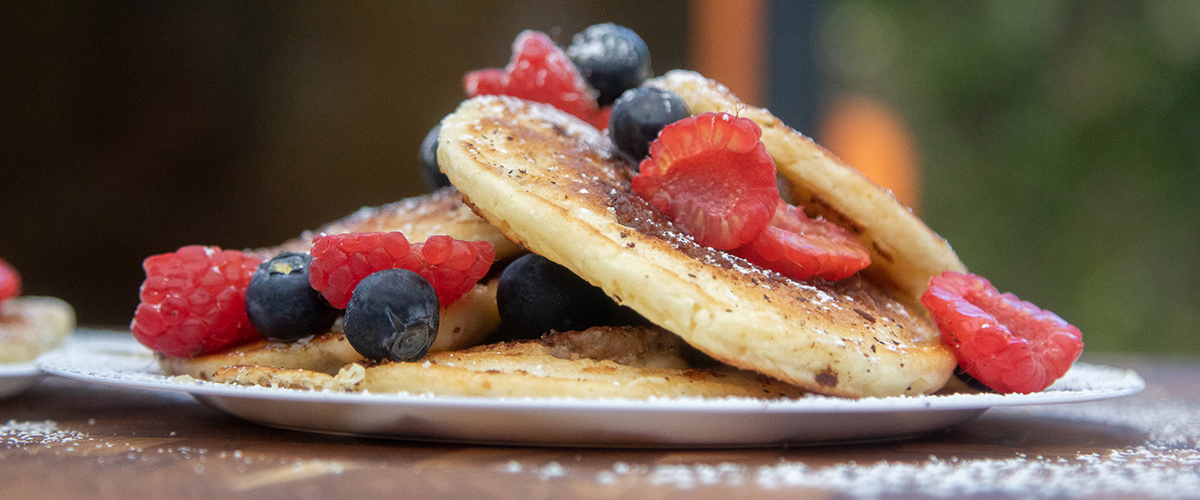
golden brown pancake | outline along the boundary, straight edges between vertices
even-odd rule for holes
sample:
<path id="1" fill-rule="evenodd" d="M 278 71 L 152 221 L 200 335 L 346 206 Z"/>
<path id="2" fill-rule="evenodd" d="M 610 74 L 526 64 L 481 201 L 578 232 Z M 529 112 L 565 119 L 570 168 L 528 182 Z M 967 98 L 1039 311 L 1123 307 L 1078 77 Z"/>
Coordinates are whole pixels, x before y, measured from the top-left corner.
<path id="1" fill-rule="evenodd" d="M 232 383 L 298 389 L 423 394 L 429 393 L 446 396 L 610 398 L 641 399 L 653 397 L 745 397 L 771 399 L 800 397 L 803 391 L 753 372 L 724 367 L 692 369 L 684 358 L 684 344 L 678 337 L 663 330 L 650 327 L 597 327 L 583 332 L 552 333 L 539 340 L 519 341 L 480 346 L 460 351 L 436 353 L 414 362 L 349 365 L 335 376 L 304 370 L 283 370 L 269 367 L 235 366 L 222 369 L 215 374 L 214 380 Z"/>
<path id="2" fill-rule="evenodd" d="M 672 91 L 681 97 L 692 114 L 720 111 L 736 114 L 754 121 L 763 129 L 762 139 L 781 176 L 790 182 L 795 203 L 803 206 L 809 216 L 821 216 L 838 224 L 852 233 L 871 251 L 872 264 L 863 272 L 879 283 L 891 283 L 913 304 L 920 309 L 919 298 L 927 288 L 930 278 L 947 270 L 965 272 L 966 268 L 945 240 L 928 228 L 920 218 L 895 198 L 891 192 L 882 188 L 855 169 L 845 164 L 815 142 L 790 128 L 766 110 L 744 104 L 723 85 L 690 71 L 675 70 L 646 84 Z"/>
<path id="3" fill-rule="evenodd" d="M 339 234 L 357 232 L 382 232 L 401 231 L 410 243 L 421 242 L 434 235 L 446 235 L 463 241 L 487 241 L 494 246 L 497 260 L 504 260 L 520 253 L 521 249 L 507 239 L 493 227 L 475 215 L 468 206 L 464 205 L 456 188 L 449 187 L 424 195 L 409 198 L 393 203 L 377 207 L 365 207 L 346 217 L 323 226 L 314 231 L 306 231 L 299 237 L 288 241 L 278 247 L 256 251 L 265 259 L 283 251 L 306 253 L 310 252 L 313 236 L 320 234 Z"/>
<path id="4" fill-rule="evenodd" d="M 39 296 L 20 296 L 0 301 L 0 363 L 11 363 L 31 361 L 43 352 L 58 346 L 75 329 L 75 314 L 73 308 L 66 302 L 56 298 Z"/>
<path id="5" fill-rule="evenodd" d="M 956 363 L 953 354 L 940 341 L 936 328 L 923 314 L 874 281 L 857 276 L 838 282 L 798 282 L 697 243 L 629 190 L 630 167 L 619 159 L 609 139 L 597 130 L 553 108 L 503 96 L 481 96 L 466 101 L 442 122 L 438 149 L 441 168 L 476 212 L 511 240 L 572 270 L 613 297 L 717 360 L 739 368 L 756 371 L 810 391 L 852 397 L 932 393 L 944 385 Z"/>

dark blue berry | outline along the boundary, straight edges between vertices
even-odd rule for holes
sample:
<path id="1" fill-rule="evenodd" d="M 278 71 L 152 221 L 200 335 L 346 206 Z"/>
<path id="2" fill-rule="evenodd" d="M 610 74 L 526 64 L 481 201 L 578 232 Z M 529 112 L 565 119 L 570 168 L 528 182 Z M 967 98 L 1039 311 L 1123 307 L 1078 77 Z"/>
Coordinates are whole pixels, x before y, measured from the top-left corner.
<path id="1" fill-rule="evenodd" d="M 505 335 L 510 338 L 536 338 L 552 330 L 563 331 L 580 330 L 606 324 L 617 310 L 617 304 L 599 288 L 589 283 L 564 267 L 536 254 L 528 254 L 511 263 L 503 272 L 499 280 L 497 292 L 497 303 Z"/>
<path id="2" fill-rule="evenodd" d="M 591 26 L 574 36 L 573 42 L 565 52 L 585 77 L 591 86 L 599 92 L 598 105 L 602 107 L 611 104 L 626 90 L 637 87 L 645 80 L 652 76 L 650 56 L 648 48 L 643 40 L 633 31 L 622 26 L 606 23 Z"/>
<path id="3" fill-rule="evenodd" d="M 333 308 L 321 294 L 310 286 L 309 280 L 310 254 L 284 252 L 261 264 L 253 274 L 246 291 L 246 312 L 253 327 L 261 334 L 270 340 L 288 342 L 310 336 L 328 332 L 340 313 L 339 309 Z"/>
<path id="4" fill-rule="evenodd" d="M 440 171 L 437 159 L 438 138 L 440 131 L 440 123 L 427 134 L 422 143 L 418 155 L 421 173 L 422 178 L 431 191 L 452 185 L 446 175 Z"/>
<path id="5" fill-rule="evenodd" d="M 425 356 L 437 335 L 440 322 L 439 307 L 435 289 L 427 280 L 416 273 L 403 269 L 388 269 L 373 273 L 362 280 L 356 287 L 345 312 L 344 329 L 347 340 L 358 353 L 371 360 L 414 361 Z"/>
<path id="6" fill-rule="evenodd" d="M 614 104 L 609 126 L 610 135 L 620 151 L 636 161 L 640 161 L 648 155 L 649 145 L 656 138 L 665 126 L 689 116 L 686 105 L 680 97 L 673 92 L 654 87 L 641 87 L 625 92 Z"/>

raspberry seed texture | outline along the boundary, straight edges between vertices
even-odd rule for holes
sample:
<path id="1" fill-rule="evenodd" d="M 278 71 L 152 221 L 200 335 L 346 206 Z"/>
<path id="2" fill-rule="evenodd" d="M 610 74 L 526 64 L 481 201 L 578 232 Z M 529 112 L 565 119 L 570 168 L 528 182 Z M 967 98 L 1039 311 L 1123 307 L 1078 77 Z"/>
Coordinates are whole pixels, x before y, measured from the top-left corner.
<path id="1" fill-rule="evenodd" d="M 447 236 L 433 236 L 423 243 L 410 244 L 401 232 L 374 232 L 321 235 L 314 238 L 311 253 L 313 258 L 309 276 L 312 287 L 321 292 L 333 307 L 346 309 L 355 288 L 365 278 L 376 271 L 398 268 L 416 272 L 429 281 L 436 290 L 441 307 L 445 307 L 457 300 L 487 273 L 494 259 L 494 249 L 490 243 L 479 241 L 460 241 Z"/>
<path id="2" fill-rule="evenodd" d="M 140 290 L 140 300 L 131 327 L 134 338 L 156 352 L 169 356 L 187 358 L 214 352 L 257 339 L 259 335 L 250 324 L 245 308 L 245 294 L 248 283 L 260 260 L 239 251 L 221 249 L 217 247 L 185 246 L 175 252 L 151 256 L 143 262 L 146 278 Z"/>
<path id="3" fill-rule="evenodd" d="M 504 69 L 490 68 L 473 71 L 466 74 L 463 81 L 464 90 L 469 97 L 480 95 L 505 95 L 551 105 L 600 129 L 607 127 L 609 119 L 609 108 L 598 109 L 596 94 L 563 50 L 556 46 L 546 34 L 528 30 L 518 35 L 513 45 L 512 59 Z"/>
<path id="4" fill-rule="evenodd" d="M 731 250 L 751 241 L 770 223 L 780 197 L 775 176 L 775 165 L 761 140 L 762 129 L 751 120 L 726 113 L 709 112 L 679 120 L 663 128 L 657 139 L 650 143 L 649 157 L 641 161 L 638 175 L 631 180 L 633 190 L 684 229 L 700 244 L 721 250 Z"/>
<path id="5" fill-rule="evenodd" d="M 797 280 L 806 280 L 817 277 L 833 281 L 844 279 L 871 265 L 870 252 L 846 230 L 827 220 L 808 218 L 801 209 L 780 200 L 770 224 L 751 242 L 731 251 L 733 254 Z"/>
<path id="6" fill-rule="evenodd" d="M 921 299 L 922 304 L 930 311 L 942 334 L 942 340 L 955 351 L 961 368 L 981 383 L 1001 393 L 1030 393 L 1043 390 L 1065 374 L 1083 350 L 1082 332 L 1052 312 L 1044 310 L 1009 293 L 1001 294 L 988 280 L 976 275 L 948 271 L 931 279 L 930 286 Z"/>

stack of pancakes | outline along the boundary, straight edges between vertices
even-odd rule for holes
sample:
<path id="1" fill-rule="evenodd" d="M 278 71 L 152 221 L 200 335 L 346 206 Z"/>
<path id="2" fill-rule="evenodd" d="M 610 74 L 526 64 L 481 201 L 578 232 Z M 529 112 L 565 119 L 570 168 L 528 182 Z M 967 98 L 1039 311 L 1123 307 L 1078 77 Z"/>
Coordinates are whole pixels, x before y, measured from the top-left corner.
<path id="1" fill-rule="evenodd" d="M 796 281 L 697 243 L 630 190 L 631 168 L 604 133 L 552 107 L 503 96 L 481 96 L 466 101 L 440 124 L 438 163 L 456 188 L 361 212 L 319 230 L 325 232 L 401 230 L 414 242 L 434 234 L 493 242 L 501 263 L 524 251 L 534 252 L 568 268 L 656 326 L 602 327 L 580 332 L 555 332 L 540 339 L 470 347 L 498 325 L 493 288 L 481 283 L 471 296 L 443 310 L 443 326 L 428 358 L 409 363 L 362 361 L 337 331 L 292 345 L 261 343 L 191 360 L 163 359 L 164 371 L 219 381 L 296 388 L 451 395 L 638 398 L 682 396 L 788 398 L 810 392 L 847 397 L 880 397 L 931 393 L 943 387 L 957 363 L 918 300 L 932 276 L 946 270 L 966 270 L 947 243 L 889 193 L 765 111 L 743 104 L 723 86 L 694 73 L 676 70 L 646 83 L 679 93 L 692 112 L 725 111 L 749 118 L 762 126 L 764 142 L 796 204 L 847 229 L 873 253 L 871 267 L 843 281 Z M 306 251 L 307 235 L 280 248 Z"/>

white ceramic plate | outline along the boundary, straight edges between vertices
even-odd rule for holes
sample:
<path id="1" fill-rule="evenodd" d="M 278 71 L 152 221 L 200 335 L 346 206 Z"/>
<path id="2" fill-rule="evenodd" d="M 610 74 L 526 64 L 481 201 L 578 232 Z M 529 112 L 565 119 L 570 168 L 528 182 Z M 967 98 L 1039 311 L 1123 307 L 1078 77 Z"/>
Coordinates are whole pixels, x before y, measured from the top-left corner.
<path id="1" fill-rule="evenodd" d="M 1133 394 L 1144 388 L 1144 381 L 1133 372 L 1080 363 L 1048 391 L 1027 395 L 968 394 L 940 396 L 850 399 L 819 397 L 770 402 L 747 399 L 717 399 L 603 400 L 443 397 L 427 395 L 318 392 L 225 385 L 163 376 L 150 352 L 126 335 L 85 337 L 39 358 L 38 365 L 44 372 L 79 380 L 135 388 L 189 393 L 198 400 L 240 418 L 270 426 L 312 432 L 390 438 L 496 444 L 574 446 L 673 447 L 738 447 L 866 441 L 905 438 L 929 433 L 972 420 L 993 407 L 1091 401 Z"/>
<path id="2" fill-rule="evenodd" d="M 20 363 L 4 363 L 0 364 L 0 400 L 14 396 L 30 388 L 42 378 L 44 374 L 37 366 L 34 362 L 24 362 Z"/>

